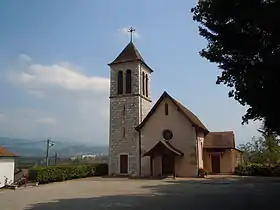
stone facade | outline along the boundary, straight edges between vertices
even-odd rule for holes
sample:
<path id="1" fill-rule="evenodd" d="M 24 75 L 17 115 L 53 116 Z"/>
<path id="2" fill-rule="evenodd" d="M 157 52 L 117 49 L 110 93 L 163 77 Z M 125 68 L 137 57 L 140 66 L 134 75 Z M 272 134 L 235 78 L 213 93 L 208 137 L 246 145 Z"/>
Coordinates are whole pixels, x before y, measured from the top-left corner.
<path id="1" fill-rule="evenodd" d="M 141 107 L 140 107 L 142 111 L 141 112 L 140 117 L 140 121 L 141 123 L 147 114 L 148 114 L 152 107 L 151 98 L 151 74 L 149 70 L 143 65 L 140 65 L 141 79 L 142 81 L 143 72 L 145 76 L 148 76 L 148 97 L 141 97 L 140 101 L 141 103 Z M 143 84 L 144 83 L 140 82 L 140 88 L 143 96 Z"/>
<path id="2" fill-rule="evenodd" d="M 128 175 L 139 175 L 139 134 L 134 128 L 139 125 L 151 108 L 151 94 L 149 93 L 148 97 L 142 95 L 142 83 L 141 76 L 143 70 L 148 75 L 150 84 L 151 73 L 146 70 L 139 60 L 132 62 L 126 62 L 112 65 L 110 71 L 110 119 L 109 159 L 109 175 L 116 175 L 120 173 L 120 163 L 119 158 L 120 154 L 128 154 Z M 132 92 L 128 94 L 125 93 L 125 73 L 129 68 L 132 73 Z M 117 94 L 118 80 L 118 72 L 123 71 L 123 86 L 124 94 Z M 151 92 L 150 88 L 147 89 Z"/>

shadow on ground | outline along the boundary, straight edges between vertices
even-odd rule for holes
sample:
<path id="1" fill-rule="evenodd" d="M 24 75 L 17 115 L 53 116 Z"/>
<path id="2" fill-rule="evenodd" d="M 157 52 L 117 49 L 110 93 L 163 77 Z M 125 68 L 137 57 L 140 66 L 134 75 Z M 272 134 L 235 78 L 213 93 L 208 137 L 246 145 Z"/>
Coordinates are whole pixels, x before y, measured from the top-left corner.
<path id="1" fill-rule="evenodd" d="M 263 179 L 256 179 L 235 178 L 231 179 L 194 180 L 186 181 L 171 180 L 163 182 L 163 184 L 154 186 L 149 186 L 147 181 L 147 186 L 142 186 L 150 192 L 142 195 L 121 195 L 71 199 L 64 199 L 46 203 L 39 203 L 29 207 L 28 210 L 61 210 L 65 209 L 70 210 L 93 210 L 110 209 L 114 210 L 129 209 L 149 209 L 162 210 L 166 209 L 187 210 L 217 210 L 221 209 L 225 210 L 246 210 L 251 209 L 258 210 L 269 209 L 278 204 L 278 199 L 280 183 L 273 180 Z"/>

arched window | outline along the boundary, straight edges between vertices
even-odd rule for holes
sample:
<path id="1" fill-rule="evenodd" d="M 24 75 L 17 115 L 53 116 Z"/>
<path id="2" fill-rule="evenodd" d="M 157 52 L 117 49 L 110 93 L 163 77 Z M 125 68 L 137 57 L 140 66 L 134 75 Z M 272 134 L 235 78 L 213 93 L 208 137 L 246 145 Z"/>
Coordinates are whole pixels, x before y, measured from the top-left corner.
<path id="1" fill-rule="evenodd" d="M 123 72 L 121 71 L 119 71 L 118 74 L 117 89 L 117 93 L 119 94 L 123 94 Z"/>
<path id="2" fill-rule="evenodd" d="M 146 92 L 146 97 L 148 97 L 148 75 L 146 74 L 145 82 L 146 88 L 145 86 L 146 90 L 145 89 Z"/>
<path id="3" fill-rule="evenodd" d="M 131 93 L 132 91 L 132 83 L 131 78 L 132 80 L 131 75 L 131 70 L 128 69 L 126 72 L 126 93 Z"/>
<path id="4" fill-rule="evenodd" d="M 142 72 L 142 94 L 145 95 L 145 74 L 146 73 Z"/>
<path id="5" fill-rule="evenodd" d="M 165 103 L 165 115 L 168 115 L 168 105 L 169 104 Z"/>

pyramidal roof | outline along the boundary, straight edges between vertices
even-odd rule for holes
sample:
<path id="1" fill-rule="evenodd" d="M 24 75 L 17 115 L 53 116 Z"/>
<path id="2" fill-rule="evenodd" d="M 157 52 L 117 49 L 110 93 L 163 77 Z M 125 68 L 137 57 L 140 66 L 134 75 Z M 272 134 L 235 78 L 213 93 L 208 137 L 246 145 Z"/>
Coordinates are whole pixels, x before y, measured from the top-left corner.
<path id="1" fill-rule="evenodd" d="M 148 66 L 139 52 L 133 43 L 134 42 L 129 42 L 127 45 L 117 57 L 114 61 L 107 65 L 110 65 L 108 66 L 120 63 L 136 61 L 140 61 L 149 68 L 149 69 L 152 73 L 154 71 Z"/>

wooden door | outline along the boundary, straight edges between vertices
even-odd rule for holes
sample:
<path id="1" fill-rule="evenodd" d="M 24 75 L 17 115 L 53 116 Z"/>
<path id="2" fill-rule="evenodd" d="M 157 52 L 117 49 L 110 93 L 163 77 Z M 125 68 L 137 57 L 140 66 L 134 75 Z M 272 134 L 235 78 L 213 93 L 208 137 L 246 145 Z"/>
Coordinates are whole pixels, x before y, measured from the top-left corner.
<path id="1" fill-rule="evenodd" d="M 162 175 L 173 175 L 174 173 L 175 162 L 174 161 L 174 156 L 172 155 L 163 155 L 162 158 Z"/>
<path id="2" fill-rule="evenodd" d="M 128 172 L 128 155 L 120 155 L 120 173 L 123 174 L 127 174 Z"/>
<path id="3" fill-rule="evenodd" d="M 211 156 L 212 168 L 212 173 L 220 173 L 220 155 L 213 155 Z"/>

